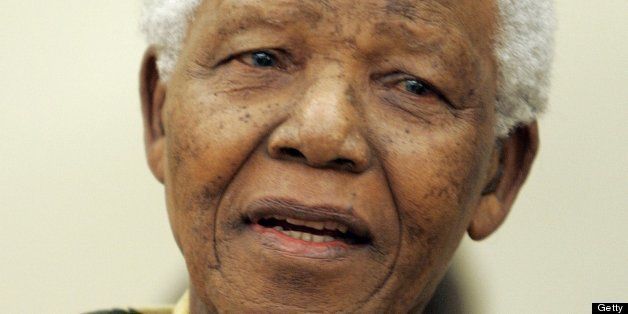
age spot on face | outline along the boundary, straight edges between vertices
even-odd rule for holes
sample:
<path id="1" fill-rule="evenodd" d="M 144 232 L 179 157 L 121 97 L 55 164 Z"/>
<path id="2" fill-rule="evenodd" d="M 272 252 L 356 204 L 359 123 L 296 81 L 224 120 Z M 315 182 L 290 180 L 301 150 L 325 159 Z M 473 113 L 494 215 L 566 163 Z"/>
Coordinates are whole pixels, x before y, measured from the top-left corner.
<path id="1" fill-rule="evenodd" d="M 484 156 L 478 149 L 481 126 L 472 119 L 479 110 L 462 110 L 459 118 L 450 114 L 449 100 L 467 95 L 465 102 L 475 102 L 484 89 L 468 62 L 471 57 L 457 53 L 473 48 L 449 35 L 461 18 L 453 13 L 472 9 L 470 1 L 350 0 L 321 0 L 244 1 L 224 0 L 217 5 L 206 0 L 190 27 L 179 67 L 169 84 L 171 114 L 164 114 L 170 126 L 167 133 L 168 167 L 179 170 L 169 172 L 165 184 L 170 190 L 169 214 L 174 213 L 173 229 L 183 248 L 191 279 L 204 303 L 225 305 L 228 312 L 266 312 L 283 308 L 329 311 L 359 307 L 364 312 L 380 312 L 384 308 L 407 310 L 417 298 L 426 298 L 457 243 L 448 233 L 464 231 L 458 220 L 470 209 L 462 204 L 479 181 L 472 173 Z M 195 76 L 181 75 L 200 56 L 217 59 L 212 74 Z M 207 268 L 221 260 L 219 273 Z M 444 2 L 454 10 L 442 9 Z"/>

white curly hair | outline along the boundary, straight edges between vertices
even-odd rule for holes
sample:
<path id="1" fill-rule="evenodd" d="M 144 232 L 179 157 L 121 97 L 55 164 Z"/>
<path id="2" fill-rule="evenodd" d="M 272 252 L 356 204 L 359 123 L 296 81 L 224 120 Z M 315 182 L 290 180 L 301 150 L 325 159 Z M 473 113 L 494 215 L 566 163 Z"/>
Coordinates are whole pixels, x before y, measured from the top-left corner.
<path id="1" fill-rule="evenodd" d="M 500 27 L 494 49 L 498 67 L 498 85 L 496 104 L 496 113 L 497 117 L 496 132 L 500 137 L 508 135 L 509 131 L 518 125 L 528 123 L 536 119 L 547 107 L 550 79 L 550 73 L 553 54 L 555 21 L 553 0 L 497 0 L 500 18 Z M 186 33 L 187 27 L 196 9 L 203 0 L 144 0 L 141 22 L 141 27 L 149 44 L 157 47 L 159 56 L 157 62 L 161 77 L 167 81 L 175 66 Z"/>

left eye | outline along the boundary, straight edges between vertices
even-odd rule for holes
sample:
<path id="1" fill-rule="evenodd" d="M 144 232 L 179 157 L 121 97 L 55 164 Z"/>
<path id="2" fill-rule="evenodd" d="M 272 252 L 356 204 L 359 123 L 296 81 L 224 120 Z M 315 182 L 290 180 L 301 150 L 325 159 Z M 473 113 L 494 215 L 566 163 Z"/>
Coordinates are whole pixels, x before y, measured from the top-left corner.
<path id="1" fill-rule="evenodd" d="M 250 59 L 250 65 L 257 67 L 272 67 L 276 66 L 277 62 L 275 56 L 269 53 L 262 51 L 256 51 L 258 52 L 253 52 L 248 55 L 250 56 L 245 56 L 245 58 Z"/>
<path id="2" fill-rule="evenodd" d="M 404 89 L 409 92 L 420 96 L 424 96 L 429 94 L 432 92 L 429 86 L 426 85 L 426 84 L 415 79 L 407 79 L 400 82 L 400 84 L 402 84 Z"/>

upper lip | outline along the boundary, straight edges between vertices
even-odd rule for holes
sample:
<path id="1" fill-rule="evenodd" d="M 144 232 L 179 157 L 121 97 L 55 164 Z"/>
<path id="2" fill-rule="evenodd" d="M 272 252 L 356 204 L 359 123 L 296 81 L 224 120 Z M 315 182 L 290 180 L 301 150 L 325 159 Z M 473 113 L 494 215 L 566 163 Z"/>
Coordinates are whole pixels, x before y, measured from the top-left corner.
<path id="1" fill-rule="evenodd" d="M 367 239 L 371 239 L 371 234 L 365 221 L 359 217 L 353 214 L 353 210 L 351 207 L 330 205 L 329 204 L 309 206 L 292 199 L 278 198 L 263 198 L 251 202 L 245 209 L 244 215 L 250 222 L 257 223 L 260 219 L 272 216 L 278 216 L 308 221 L 333 221 L 348 226 L 348 232 L 360 238 Z"/>

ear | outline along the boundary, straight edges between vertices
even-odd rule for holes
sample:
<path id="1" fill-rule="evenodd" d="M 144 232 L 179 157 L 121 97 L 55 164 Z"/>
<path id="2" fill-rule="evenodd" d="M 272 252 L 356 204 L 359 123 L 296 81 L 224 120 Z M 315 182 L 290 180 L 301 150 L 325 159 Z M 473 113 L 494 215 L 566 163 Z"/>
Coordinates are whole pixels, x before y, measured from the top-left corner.
<path id="1" fill-rule="evenodd" d="M 164 183 L 165 157 L 165 134 L 163 126 L 161 113 L 165 101 L 166 91 L 166 85 L 160 79 L 156 63 L 157 59 L 156 51 L 154 47 L 149 47 L 144 55 L 141 67 L 140 76 L 140 92 L 144 125 L 144 135 L 146 155 L 149 166 L 153 174 L 160 182 Z"/>
<path id="2" fill-rule="evenodd" d="M 491 170 L 485 189 L 475 210 L 468 231 L 471 238 L 475 240 L 481 240 L 493 233 L 504 221 L 521 187 L 527 178 L 539 147 L 538 126 L 536 122 L 518 127 L 514 130 L 496 146 L 493 156 Z"/>

